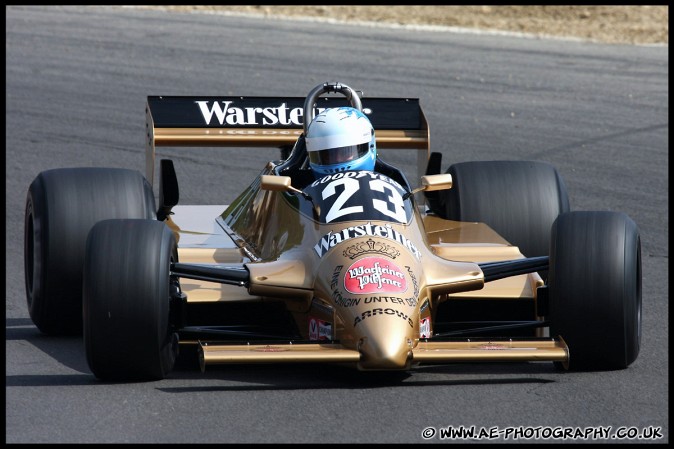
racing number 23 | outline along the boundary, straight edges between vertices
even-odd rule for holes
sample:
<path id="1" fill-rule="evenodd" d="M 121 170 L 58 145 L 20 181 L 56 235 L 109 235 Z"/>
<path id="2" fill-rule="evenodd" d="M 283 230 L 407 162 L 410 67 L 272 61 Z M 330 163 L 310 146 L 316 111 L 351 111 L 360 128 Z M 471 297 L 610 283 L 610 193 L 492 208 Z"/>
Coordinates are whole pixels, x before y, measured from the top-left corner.
<path id="1" fill-rule="evenodd" d="M 324 200 L 336 194 L 336 186 L 341 185 L 345 188 L 339 195 L 326 215 L 325 220 L 328 223 L 343 215 L 361 213 L 365 212 L 363 206 L 354 206 L 344 207 L 345 203 L 360 189 L 360 184 L 358 180 L 351 178 L 340 178 L 329 183 L 322 192 L 322 197 Z M 389 201 L 386 201 L 372 197 L 372 205 L 374 209 L 398 222 L 405 223 L 407 220 L 403 200 L 400 192 L 391 185 L 379 179 L 374 179 L 369 181 L 370 190 L 390 194 L 385 198 Z"/>

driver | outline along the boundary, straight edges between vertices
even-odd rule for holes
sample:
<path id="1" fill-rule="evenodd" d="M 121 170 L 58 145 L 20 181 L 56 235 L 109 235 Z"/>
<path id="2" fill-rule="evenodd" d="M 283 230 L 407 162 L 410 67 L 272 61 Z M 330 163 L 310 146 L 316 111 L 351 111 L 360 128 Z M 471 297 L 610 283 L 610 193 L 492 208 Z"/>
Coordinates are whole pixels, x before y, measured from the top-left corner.
<path id="1" fill-rule="evenodd" d="M 365 114 L 357 109 L 351 107 L 327 108 L 316 116 L 309 125 L 305 139 L 311 168 L 316 178 L 339 172 L 351 170 L 374 170 L 376 158 L 376 148 L 374 128 Z"/>

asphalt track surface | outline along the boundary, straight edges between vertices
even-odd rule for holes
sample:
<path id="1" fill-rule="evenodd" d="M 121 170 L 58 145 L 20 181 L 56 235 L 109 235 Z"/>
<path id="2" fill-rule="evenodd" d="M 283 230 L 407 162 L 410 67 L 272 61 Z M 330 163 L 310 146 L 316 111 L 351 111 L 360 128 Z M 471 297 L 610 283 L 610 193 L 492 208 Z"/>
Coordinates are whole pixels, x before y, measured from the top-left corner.
<path id="1" fill-rule="evenodd" d="M 622 428 L 663 437 L 633 441 L 668 443 L 668 48 L 594 44 L 566 41 L 377 28 L 111 8 L 10 6 L 6 11 L 6 443 L 361 443 L 407 443 L 444 442 L 437 435 L 426 441 L 421 432 L 428 427 L 518 428 L 521 438 L 497 441 L 521 442 L 537 428 L 589 429 L 610 428 L 610 436 Z M 145 99 L 147 95 L 219 95 L 304 96 L 314 85 L 336 79 L 365 92 L 366 97 L 419 97 L 430 124 L 432 149 L 444 153 L 444 167 L 453 162 L 496 159 L 541 160 L 554 164 L 566 182 L 573 210 L 620 210 L 632 217 L 641 228 L 643 264 L 643 332 L 640 356 L 626 371 L 559 373 L 548 363 L 487 364 L 424 366 L 394 381 L 320 365 L 216 367 L 201 373 L 197 367 L 183 367 L 160 382 L 111 384 L 96 381 L 88 368 L 81 338 L 44 337 L 30 321 L 25 301 L 23 263 L 23 212 L 28 185 L 40 171 L 59 167 L 92 166 L 144 169 Z M 278 153 L 274 150 L 237 150 L 162 148 L 158 155 L 175 159 L 183 204 L 226 204 Z M 392 154 L 388 162 L 406 164 Z"/>

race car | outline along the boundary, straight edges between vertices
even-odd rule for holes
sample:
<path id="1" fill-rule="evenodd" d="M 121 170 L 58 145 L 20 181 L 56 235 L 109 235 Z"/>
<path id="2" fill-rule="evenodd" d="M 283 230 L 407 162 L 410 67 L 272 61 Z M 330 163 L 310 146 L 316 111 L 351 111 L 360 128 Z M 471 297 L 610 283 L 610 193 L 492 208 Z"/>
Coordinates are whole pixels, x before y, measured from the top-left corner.
<path id="1" fill-rule="evenodd" d="M 107 381 L 162 380 L 174 370 L 178 355 L 195 351 L 202 371 L 211 365 L 245 363 L 340 363 L 365 371 L 408 371 L 421 364 L 444 364 L 464 362 L 551 362 L 562 370 L 626 369 L 638 357 L 641 334 L 641 250 L 639 228 L 625 213 L 608 211 L 571 211 L 565 184 L 555 167 L 541 161 L 483 161 L 456 163 L 443 171 L 441 153 L 430 151 L 429 128 L 418 98 L 369 98 L 341 82 L 325 82 L 313 88 L 306 97 L 147 97 L 146 119 L 147 139 L 145 172 L 119 168 L 59 168 L 39 173 L 28 189 L 25 218 L 25 275 L 28 309 L 35 326 L 48 335 L 83 335 L 88 365 L 96 378 Z M 222 205 L 180 205 L 178 180 L 172 159 L 155 160 L 156 146 L 279 147 L 280 159 L 268 162 L 237 198 L 223 199 Z M 345 105 L 367 114 L 375 130 L 377 147 L 389 151 L 417 152 L 417 176 L 413 181 L 379 154 L 372 170 L 350 170 L 317 177 L 309 168 L 306 135 L 308 125 L 321 111 Z"/>

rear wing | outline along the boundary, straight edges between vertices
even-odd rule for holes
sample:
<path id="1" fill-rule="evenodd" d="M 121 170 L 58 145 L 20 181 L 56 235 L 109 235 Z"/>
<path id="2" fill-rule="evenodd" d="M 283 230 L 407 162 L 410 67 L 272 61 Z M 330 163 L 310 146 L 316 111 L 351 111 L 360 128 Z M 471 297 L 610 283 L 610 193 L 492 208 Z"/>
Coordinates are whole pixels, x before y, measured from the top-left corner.
<path id="1" fill-rule="evenodd" d="M 303 131 L 304 97 L 221 97 L 163 96 L 148 96 L 146 110 L 146 176 L 149 183 L 154 184 L 155 148 L 161 146 L 216 147 L 276 147 L 290 150 Z M 363 98 L 362 103 L 363 111 L 367 114 L 375 129 L 378 149 L 417 149 L 417 173 L 423 176 L 430 153 L 429 128 L 418 99 L 404 98 Z M 318 99 L 314 111 L 315 115 L 325 108 L 350 105 L 343 97 L 332 98 L 324 97 Z"/>

